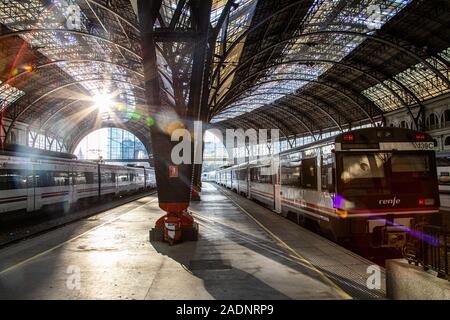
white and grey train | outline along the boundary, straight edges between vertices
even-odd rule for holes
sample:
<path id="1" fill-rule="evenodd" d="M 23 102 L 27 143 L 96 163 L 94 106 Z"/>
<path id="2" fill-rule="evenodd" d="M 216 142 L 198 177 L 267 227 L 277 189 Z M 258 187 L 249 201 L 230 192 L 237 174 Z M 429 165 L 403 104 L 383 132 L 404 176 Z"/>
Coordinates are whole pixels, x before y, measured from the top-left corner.
<path id="1" fill-rule="evenodd" d="M 249 162 L 219 170 L 216 174 L 216 182 L 244 196 L 265 204 L 275 211 L 300 224 L 311 222 L 338 242 L 351 239 L 364 247 L 403 248 L 407 234 L 417 223 L 429 221 L 432 216 L 439 212 L 439 194 L 433 138 L 429 135 L 410 130 L 397 128 L 371 128 L 347 132 L 336 137 L 280 153 L 278 158 L 271 157 Z M 273 159 L 279 159 L 276 164 Z"/>
<path id="2" fill-rule="evenodd" d="M 67 208 L 87 199 L 94 199 L 125 194 L 157 187 L 153 168 L 121 166 L 108 165 L 91 162 L 51 157 L 31 157 L 24 154 L 8 153 L 0 154 L 0 213 L 14 212 L 24 210 L 31 212 L 39 210 L 45 207 L 60 204 Z"/>

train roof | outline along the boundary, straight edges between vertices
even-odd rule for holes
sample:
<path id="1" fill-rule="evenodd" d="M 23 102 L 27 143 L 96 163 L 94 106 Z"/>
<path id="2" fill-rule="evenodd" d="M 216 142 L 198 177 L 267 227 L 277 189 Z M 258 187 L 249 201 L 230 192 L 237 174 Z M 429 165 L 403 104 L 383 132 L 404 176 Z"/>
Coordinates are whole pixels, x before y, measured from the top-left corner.
<path id="1" fill-rule="evenodd" d="M 39 149 L 17 144 L 4 144 L 2 149 L 0 149 L 0 155 L 11 156 L 18 156 L 26 158 L 30 158 L 30 157 L 34 158 L 43 159 L 52 158 L 70 160 L 76 160 L 77 158 L 75 155 L 68 153 L 52 151 Z"/>
<path id="2" fill-rule="evenodd" d="M 405 128 L 389 127 L 372 127 L 370 128 L 364 128 L 347 131 L 334 136 L 317 141 L 284 151 L 279 153 L 279 157 L 286 155 L 311 149 L 323 147 L 335 143 L 349 142 L 343 139 L 346 136 L 353 135 L 355 139 L 364 140 L 375 140 L 378 142 L 391 142 L 416 141 L 420 135 L 420 141 L 427 142 L 433 142 L 434 140 L 431 135 L 415 130 Z M 241 164 L 219 168 L 218 170 L 235 169 L 246 166 L 261 166 L 268 165 L 274 155 L 267 155 L 251 161 Z M 446 156 L 450 156 L 449 152 Z"/>
<path id="3" fill-rule="evenodd" d="M 31 157 L 28 155 L 21 153 L 14 153 L 10 152 L 4 153 L 3 151 L 0 155 L 0 162 L 7 160 L 12 161 L 23 164 L 31 162 L 51 163 L 59 165 L 69 164 L 77 166 L 89 166 L 95 168 L 97 167 L 98 163 L 89 161 L 85 161 L 72 159 L 68 159 L 51 157 Z M 102 168 L 111 169 L 132 170 L 143 170 L 143 167 L 121 166 L 109 164 L 101 164 Z M 154 168 L 145 168 L 147 170 L 154 170 Z"/>

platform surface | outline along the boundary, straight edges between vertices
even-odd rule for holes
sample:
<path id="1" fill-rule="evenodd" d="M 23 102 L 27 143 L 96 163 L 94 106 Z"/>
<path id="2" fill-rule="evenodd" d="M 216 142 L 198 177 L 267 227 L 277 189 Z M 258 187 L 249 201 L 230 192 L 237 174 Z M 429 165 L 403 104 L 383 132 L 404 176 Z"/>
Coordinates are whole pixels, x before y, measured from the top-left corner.
<path id="1" fill-rule="evenodd" d="M 340 247 L 249 201 L 206 182 L 202 191 L 202 202 L 192 203 L 192 211 L 200 225 L 200 241 L 183 243 L 171 247 L 164 243 L 149 243 L 149 230 L 163 213 L 158 207 L 156 196 L 149 196 L 101 214 L 93 218 L 77 222 L 0 250 L 0 299 L 322 299 L 383 298 L 384 287 L 379 290 L 370 290 L 365 287 L 369 262 Z M 255 222 L 249 214 L 253 214 L 260 222 Z"/>

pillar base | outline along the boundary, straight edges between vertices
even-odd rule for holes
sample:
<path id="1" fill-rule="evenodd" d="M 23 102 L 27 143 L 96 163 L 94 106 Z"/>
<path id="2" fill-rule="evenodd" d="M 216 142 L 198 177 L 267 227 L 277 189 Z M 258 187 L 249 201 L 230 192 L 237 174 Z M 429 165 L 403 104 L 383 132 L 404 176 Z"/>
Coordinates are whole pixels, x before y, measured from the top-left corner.
<path id="1" fill-rule="evenodd" d="M 201 201 L 201 198 L 199 192 L 200 192 L 199 190 L 201 189 L 197 190 L 197 188 L 193 188 L 191 191 L 191 201 Z"/>
<path id="2" fill-rule="evenodd" d="M 193 218 L 186 210 L 182 212 L 170 212 L 158 219 L 154 228 L 151 229 L 149 233 L 150 242 L 155 242 L 159 241 L 163 242 L 167 242 L 171 245 L 185 241 L 198 241 L 198 229 L 199 231 L 198 223 L 195 222 Z"/>

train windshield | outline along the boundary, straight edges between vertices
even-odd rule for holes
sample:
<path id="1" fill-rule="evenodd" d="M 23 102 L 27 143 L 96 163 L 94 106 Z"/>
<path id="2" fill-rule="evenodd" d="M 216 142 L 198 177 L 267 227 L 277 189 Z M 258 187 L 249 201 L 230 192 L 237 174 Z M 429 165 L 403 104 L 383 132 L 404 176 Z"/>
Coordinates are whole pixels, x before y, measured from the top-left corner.
<path id="1" fill-rule="evenodd" d="M 401 194 L 424 194 L 429 193 L 435 183 L 432 164 L 433 160 L 431 153 L 359 153 L 357 154 L 341 154 L 341 170 L 338 177 L 340 193 L 349 196 Z"/>

